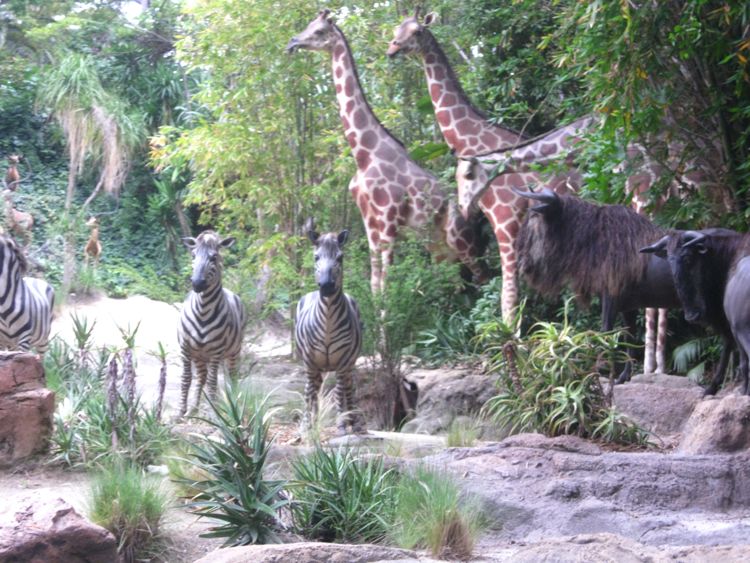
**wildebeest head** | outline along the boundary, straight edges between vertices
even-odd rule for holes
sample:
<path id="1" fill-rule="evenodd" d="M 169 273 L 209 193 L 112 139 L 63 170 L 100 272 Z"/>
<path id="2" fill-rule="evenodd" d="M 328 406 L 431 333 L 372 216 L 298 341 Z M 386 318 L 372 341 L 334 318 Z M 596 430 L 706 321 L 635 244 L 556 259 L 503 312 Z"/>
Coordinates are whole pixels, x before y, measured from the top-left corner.
<path id="1" fill-rule="evenodd" d="M 193 257 L 191 282 L 194 292 L 200 293 L 221 282 L 221 260 L 220 249 L 231 247 L 235 241 L 234 237 L 221 238 L 216 232 L 209 230 L 201 233 L 197 238 L 185 237 L 181 240 L 191 251 Z"/>
<path id="2" fill-rule="evenodd" d="M 302 49 L 331 52 L 336 41 L 336 29 L 333 18 L 330 15 L 330 10 L 324 9 L 312 20 L 302 32 L 292 38 L 286 46 L 286 52 L 291 53 L 297 50 Z"/>
<path id="3" fill-rule="evenodd" d="M 703 232 L 697 231 L 686 231 L 666 235 L 655 243 L 639 250 L 644 253 L 652 253 L 667 260 L 669 264 L 676 290 L 683 307 L 685 319 L 689 322 L 705 322 L 707 310 L 706 293 L 711 290 L 706 283 L 707 277 L 712 274 L 706 271 L 711 267 L 708 259 L 712 250 L 712 241 L 710 236 Z"/>
<path id="4" fill-rule="evenodd" d="M 339 233 L 328 233 L 321 235 L 311 228 L 307 234 L 314 247 L 314 258 L 315 276 L 322 297 L 329 297 L 341 291 L 343 276 L 343 253 L 342 248 L 348 238 L 348 231 L 344 230 Z"/>
<path id="5" fill-rule="evenodd" d="M 402 22 L 394 29 L 394 38 L 389 44 L 387 55 L 393 57 L 400 53 L 406 54 L 413 53 L 420 51 L 420 42 L 424 34 L 425 29 L 434 23 L 437 19 L 435 13 L 430 13 L 426 14 L 421 22 L 419 20 L 419 7 L 416 8 L 414 16 L 406 16 Z"/>

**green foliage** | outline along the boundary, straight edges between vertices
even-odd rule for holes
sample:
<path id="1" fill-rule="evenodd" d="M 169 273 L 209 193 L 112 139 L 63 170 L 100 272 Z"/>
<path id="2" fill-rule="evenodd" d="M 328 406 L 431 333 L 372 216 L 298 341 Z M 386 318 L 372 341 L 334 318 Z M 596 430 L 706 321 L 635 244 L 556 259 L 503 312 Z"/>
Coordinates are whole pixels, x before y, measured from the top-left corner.
<path id="1" fill-rule="evenodd" d="M 479 435 L 480 430 L 478 421 L 474 419 L 463 417 L 457 417 L 450 424 L 446 438 L 446 447 L 472 447 L 475 443 Z"/>
<path id="2" fill-rule="evenodd" d="M 292 461 L 294 500 L 292 507 L 292 515 L 295 529 L 300 534 L 313 540 L 347 543 L 366 543 L 383 541 L 389 531 L 394 508 L 396 475 L 394 471 L 385 468 L 381 458 L 368 457 L 349 449 L 325 449 L 319 446 L 310 454 Z"/>
<path id="3" fill-rule="evenodd" d="M 160 529 L 166 512 L 171 501 L 166 492 L 162 489 L 160 481 L 145 474 L 142 468 L 125 465 L 117 465 L 101 470 L 94 476 L 89 507 L 89 519 L 113 533 L 118 543 L 118 552 L 124 562 L 142 561 L 160 555 L 163 549 L 163 537 Z"/>
<path id="4" fill-rule="evenodd" d="M 275 533 L 281 526 L 278 514 L 288 503 L 282 492 L 283 482 L 264 478 L 270 443 L 268 436 L 271 413 L 267 408 L 268 396 L 261 396 L 249 389 L 227 386 L 218 402 L 208 401 L 212 414 L 210 418 L 197 418 L 215 431 L 216 436 L 198 435 L 187 445 L 188 455 L 186 461 L 194 467 L 194 474 L 178 479 L 179 483 L 197 492 L 191 505 L 193 514 L 220 521 L 219 525 L 212 528 L 201 537 L 225 538 L 224 546 L 233 546 L 276 541 Z"/>
<path id="5" fill-rule="evenodd" d="M 598 366 L 608 366 L 611 374 L 619 362 L 627 360 L 618 332 L 575 331 L 566 314 L 561 323 L 537 322 L 524 341 L 509 339 L 492 339 L 484 342 L 491 354 L 489 371 L 500 376 L 500 393 L 485 404 L 484 411 L 498 426 L 507 427 L 511 432 L 536 431 L 552 436 L 570 434 L 618 442 L 623 440 L 645 445 L 648 433 L 616 414 L 611 408 L 609 397 L 604 394 L 599 379 Z"/>
<path id="6" fill-rule="evenodd" d="M 466 560 L 470 558 L 476 538 L 485 525 L 484 518 L 475 501 L 465 498 L 452 478 L 446 473 L 421 465 L 412 472 L 404 474 L 398 482 L 396 494 L 397 501 L 394 524 L 389 533 L 389 538 L 397 544 L 407 549 L 420 548 L 427 548 L 435 558 L 457 560 Z"/>

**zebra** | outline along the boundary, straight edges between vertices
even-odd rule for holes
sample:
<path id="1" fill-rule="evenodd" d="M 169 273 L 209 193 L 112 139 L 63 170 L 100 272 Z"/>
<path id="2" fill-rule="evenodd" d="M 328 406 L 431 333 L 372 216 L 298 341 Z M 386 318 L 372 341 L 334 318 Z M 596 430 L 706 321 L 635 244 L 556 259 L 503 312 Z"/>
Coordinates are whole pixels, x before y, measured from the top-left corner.
<path id="1" fill-rule="evenodd" d="M 178 326 L 178 338 L 183 366 L 179 417 L 186 415 L 188 396 L 192 379 L 192 367 L 194 363 L 198 379 L 195 391 L 193 410 L 197 410 L 204 385 L 208 375 L 208 390 L 211 398 L 216 397 L 218 368 L 226 358 L 229 375 L 234 375 L 237 369 L 246 317 L 245 308 L 236 294 L 221 286 L 222 264 L 220 249 L 231 247 L 235 241 L 234 237 L 221 238 L 216 232 L 209 230 L 200 234 L 197 238 L 187 237 L 181 239 L 192 252 L 192 289 L 188 294 L 182 308 Z"/>
<path id="2" fill-rule="evenodd" d="M 307 377 L 305 392 L 306 406 L 301 427 L 306 431 L 318 413 L 318 397 L 322 382 L 322 372 L 336 371 L 335 399 L 338 412 L 337 425 L 339 434 L 345 434 L 349 423 L 355 433 L 364 431 L 362 416 L 356 409 L 353 396 L 352 377 L 356 361 L 360 353 L 362 342 L 362 324 L 359 309 L 355 300 L 343 291 L 343 253 L 341 249 L 348 237 L 348 230 L 320 235 L 310 227 L 308 236 L 314 247 L 315 275 L 319 290 L 308 293 L 300 299 L 297 306 L 295 334 L 297 349 L 304 364 Z"/>
<path id="3" fill-rule="evenodd" d="M 22 250 L 11 237 L 0 235 L 0 347 L 10 350 L 28 351 L 33 347 L 41 356 L 47 351 L 54 303 L 54 289 L 44 280 L 22 276 L 27 270 L 28 264 Z"/>

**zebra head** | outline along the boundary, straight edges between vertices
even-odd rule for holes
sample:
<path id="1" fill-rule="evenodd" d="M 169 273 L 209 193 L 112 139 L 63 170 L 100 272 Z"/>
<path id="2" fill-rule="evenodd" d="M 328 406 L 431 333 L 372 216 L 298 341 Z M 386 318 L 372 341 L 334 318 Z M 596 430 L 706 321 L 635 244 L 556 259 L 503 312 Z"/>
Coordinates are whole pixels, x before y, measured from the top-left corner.
<path id="1" fill-rule="evenodd" d="M 223 239 L 215 232 L 210 230 L 202 232 L 197 238 L 187 237 L 182 238 L 185 245 L 191 250 L 193 258 L 191 282 L 194 292 L 200 293 L 211 287 L 221 283 L 221 275 L 222 265 L 220 252 L 221 248 L 229 248 L 235 243 L 235 237 L 228 237 Z"/>
<path id="2" fill-rule="evenodd" d="M 349 231 L 344 230 L 339 233 L 329 233 L 320 235 L 310 228 L 308 235 L 314 247 L 314 255 L 315 275 L 322 297 L 330 297 L 341 290 L 343 277 L 343 253 L 341 249 L 348 238 Z"/>
<path id="3" fill-rule="evenodd" d="M 26 272 L 28 268 L 28 263 L 21 248 L 17 244 L 13 238 L 6 236 L 0 235 L 0 278 L 7 280 L 11 277 L 14 281 L 18 281 Z"/>

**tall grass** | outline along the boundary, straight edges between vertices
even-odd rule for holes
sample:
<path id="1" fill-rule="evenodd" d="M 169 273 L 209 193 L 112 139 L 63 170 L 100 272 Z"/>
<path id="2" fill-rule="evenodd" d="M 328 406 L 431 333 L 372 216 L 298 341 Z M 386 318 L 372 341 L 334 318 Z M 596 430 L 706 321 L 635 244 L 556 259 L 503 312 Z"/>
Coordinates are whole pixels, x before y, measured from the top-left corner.
<path id="1" fill-rule="evenodd" d="M 164 547 L 161 526 L 170 501 L 168 494 L 163 490 L 159 481 L 147 475 L 139 467 L 117 465 L 100 471 L 93 480 L 89 510 L 90 519 L 113 533 L 118 542 L 118 552 L 125 563 L 150 559 L 160 554 Z"/>

